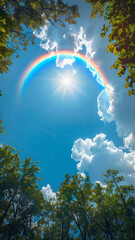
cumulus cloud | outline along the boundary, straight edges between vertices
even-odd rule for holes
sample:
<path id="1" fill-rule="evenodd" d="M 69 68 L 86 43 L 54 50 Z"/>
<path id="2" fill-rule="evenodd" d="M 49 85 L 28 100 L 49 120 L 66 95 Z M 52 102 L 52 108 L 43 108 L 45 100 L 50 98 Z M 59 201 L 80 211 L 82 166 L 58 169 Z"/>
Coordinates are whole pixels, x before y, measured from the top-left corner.
<path id="1" fill-rule="evenodd" d="M 93 181 L 99 181 L 103 179 L 103 174 L 109 169 L 118 169 L 120 173 L 121 174 L 125 176 L 128 180 L 128 181 L 133 180 L 135 183 L 135 152 L 131 151 L 128 153 L 125 152 L 121 149 L 116 147 L 112 141 L 107 140 L 106 135 L 102 133 L 96 135 L 93 139 L 88 139 L 88 138 L 84 140 L 82 139 L 81 138 L 75 141 L 72 149 L 72 153 L 71 157 L 77 162 L 77 169 L 81 172 L 88 172 Z"/>
<path id="2" fill-rule="evenodd" d="M 135 131 L 131 133 L 126 137 L 124 139 L 124 143 L 126 148 L 128 148 L 133 151 L 135 151 Z"/>
<path id="3" fill-rule="evenodd" d="M 115 106 L 113 110 L 114 117 L 115 115 L 114 119 L 116 123 L 117 131 L 119 136 L 121 137 L 125 136 L 126 138 L 130 133 L 135 131 L 135 105 L 133 102 L 133 97 L 135 96 L 131 96 L 131 98 L 125 93 L 124 92 L 120 94 L 120 96 L 119 97 L 117 92 L 117 97 L 114 98 L 114 104 Z M 118 90 L 117 88 L 117 90 L 115 89 L 116 93 Z"/>
<path id="4" fill-rule="evenodd" d="M 115 83 L 112 82 L 110 86 L 111 88 L 109 89 L 110 95 L 109 108 L 108 105 L 108 99 L 106 93 L 106 91 L 104 90 L 100 93 L 97 99 L 98 107 L 98 113 L 101 118 L 101 120 L 108 122 L 115 121 L 116 126 L 116 130 L 118 134 L 119 137 L 126 137 L 131 133 L 135 132 L 135 120 L 134 122 L 135 116 L 135 104 L 133 104 L 133 97 L 135 96 L 131 96 L 129 97 L 127 93 L 123 90 L 119 91 L 119 89 L 123 88 L 123 86 L 115 86 Z"/>
<path id="5" fill-rule="evenodd" d="M 109 99 L 106 89 L 102 90 L 97 99 L 98 114 L 103 122 L 104 121 L 110 122 L 114 120 L 114 116 L 112 112 L 114 111 L 112 111 L 113 109 L 113 99 Z"/>
<path id="6" fill-rule="evenodd" d="M 50 185 L 48 183 L 46 187 L 42 187 L 41 191 L 45 199 L 48 200 L 52 198 L 56 198 L 56 193 L 53 192 Z"/>

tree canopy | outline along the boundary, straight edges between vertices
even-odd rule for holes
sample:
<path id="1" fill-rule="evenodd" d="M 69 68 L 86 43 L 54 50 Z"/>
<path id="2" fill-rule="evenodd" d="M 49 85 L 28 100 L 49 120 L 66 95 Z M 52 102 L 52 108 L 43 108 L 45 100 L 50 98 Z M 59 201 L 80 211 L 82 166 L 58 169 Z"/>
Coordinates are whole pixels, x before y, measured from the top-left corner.
<path id="1" fill-rule="evenodd" d="M 37 222 L 43 208 L 44 202 L 42 194 L 38 186 L 38 180 L 41 180 L 37 176 L 39 169 L 36 163 L 33 163 L 30 158 L 26 158 L 23 162 L 23 164 L 21 167 L 21 162 L 17 151 L 15 153 L 15 149 L 9 146 L 4 144 L 0 149 L 0 239 L 34 239 L 33 226 L 34 222 Z"/>
<path id="2" fill-rule="evenodd" d="M 56 197 L 47 201 L 43 197 L 41 190 L 38 185 L 39 177 L 38 178 L 39 168 L 36 163 L 32 162 L 30 158 L 26 158 L 22 165 L 19 156 L 19 151 L 15 153 L 15 149 L 7 145 L 3 144 L 0 148 L 0 239 L 9 240 L 14 240 L 18 239 L 25 240 L 61 240 L 103 240 L 128 240 L 126 239 L 135 240 L 135 231 L 134 227 L 135 223 L 135 198 L 134 191 L 135 189 L 133 185 L 124 185 L 124 179 L 117 170 L 108 170 L 105 176 L 104 184 L 99 182 L 93 183 L 90 180 L 89 176 L 85 176 L 79 173 L 72 176 L 66 175 L 64 180 L 56 192 Z"/>
<path id="3" fill-rule="evenodd" d="M 126 74 L 126 81 L 125 88 L 129 88 L 128 93 L 130 96 L 131 94 L 135 95 L 135 0 L 122 0 L 118 2 L 117 0 L 84 0 L 87 2 L 92 4 L 92 7 L 91 18 L 95 18 L 95 16 L 99 13 L 102 17 L 104 13 L 104 19 L 106 20 L 106 24 L 102 26 L 101 35 L 103 38 L 108 34 L 108 38 L 110 43 L 107 47 L 107 52 L 111 52 L 118 57 L 117 58 L 117 59 L 111 67 L 111 68 L 118 69 L 117 75 L 120 77 Z"/>
<path id="4" fill-rule="evenodd" d="M 7 72 L 9 69 L 9 67 L 12 63 L 13 54 L 16 53 L 16 57 L 18 57 L 18 50 L 21 49 L 25 50 L 31 41 L 34 45 L 34 39 L 33 30 L 37 29 L 45 24 L 46 24 L 46 20 L 53 24 L 57 23 L 63 26 L 66 21 L 71 24 L 75 24 L 75 18 L 79 17 L 78 8 L 76 5 L 69 6 L 68 4 L 61 0 L 30 0 L 0 0 L 0 37 L 1 35 L 0 42 L 0 73 Z"/>
<path id="5" fill-rule="evenodd" d="M 79 173 L 73 176 L 66 175 L 65 179 L 62 183 L 59 189 L 56 194 L 56 199 L 55 203 L 52 203 L 53 210 L 53 218 L 49 219 L 51 224 L 50 230 L 52 234 L 52 229 L 55 229 L 54 234 L 59 233 L 59 237 L 55 234 L 53 239 L 80 239 L 84 240 L 99 239 L 99 240 L 104 239 L 114 239 L 112 240 L 119 239 L 126 240 L 135 238 L 135 232 L 134 228 L 135 220 L 134 203 L 135 205 L 134 187 L 131 185 L 126 185 L 120 184 L 124 179 L 123 177 L 119 176 L 119 172 L 116 170 L 108 170 L 105 176 L 105 185 L 99 182 L 92 184 L 90 180 L 89 176 L 84 177 Z M 44 239 L 50 239 L 49 237 Z"/>
<path id="6" fill-rule="evenodd" d="M 4 128 L 1 118 L 1 115 L 0 117 L 0 134 L 1 132 L 4 136 L 5 134 L 4 130 L 5 126 Z M 0 89 L 0 96 L 2 96 L 1 91 Z"/>

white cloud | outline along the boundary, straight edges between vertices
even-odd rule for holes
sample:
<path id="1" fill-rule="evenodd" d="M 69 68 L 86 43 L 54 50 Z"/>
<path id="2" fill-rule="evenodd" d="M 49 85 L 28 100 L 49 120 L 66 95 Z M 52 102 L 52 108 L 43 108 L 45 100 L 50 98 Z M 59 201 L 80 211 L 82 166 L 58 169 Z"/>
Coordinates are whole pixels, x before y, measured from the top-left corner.
<path id="1" fill-rule="evenodd" d="M 112 81 L 111 86 L 110 84 L 111 88 L 109 89 L 110 95 L 110 104 L 108 108 L 108 102 L 107 98 L 106 91 L 104 90 L 100 93 L 97 99 L 98 107 L 98 113 L 101 118 L 101 120 L 108 122 L 115 121 L 116 127 L 117 132 L 119 137 L 127 137 L 130 133 L 135 132 L 135 104 L 133 104 L 133 97 L 135 96 L 130 96 L 129 98 L 128 94 L 123 90 L 125 89 L 119 90 L 124 87 L 122 86 L 123 87 L 114 84 L 116 83 Z"/>
<path id="2" fill-rule="evenodd" d="M 58 55 L 56 61 L 56 66 L 62 68 L 63 68 L 67 65 L 73 66 L 72 65 L 75 61 L 76 60 L 72 57 L 70 58 L 68 57 L 64 58 Z"/>
<path id="3" fill-rule="evenodd" d="M 86 16 L 86 10 L 83 17 L 76 25 L 68 26 L 64 29 L 59 27 L 55 28 L 47 22 L 39 31 L 34 32 L 36 37 L 40 39 L 40 46 L 47 51 L 52 51 L 60 49 L 73 50 L 76 52 L 83 52 L 89 58 L 93 58 L 95 55 L 96 62 L 102 62 L 102 67 L 104 68 L 104 72 L 108 75 L 108 79 L 110 90 L 110 103 L 105 89 L 100 93 L 97 99 L 98 114 L 102 121 L 110 122 L 115 121 L 116 125 L 116 129 L 120 137 L 125 137 L 124 140 L 125 148 L 129 148 L 129 153 L 124 153 L 125 150 L 123 150 L 114 146 L 116 149 L 115 154 L 112 150 L 112 148 L 108 149 L 108 145 L 109 141 L 102 139 L 102 143 L 105 147 L 104 153 L 96 145 L 96 149 L 98 149 L 99 153 L 94 153 L 91 145 L 95 141 L 87 138 L 84 142 L 82 139 L 77 140 L 74 144 L 72 153 L 72 157 L 78 162 L 77 166 L 79 170 L 88 171 L 96 177 L 100 176 L 100 166 L 102 171 L 105 164 L 105 169 L 110 168 L 108 167 L 119 168 L 124 173 L 128 175 L 128 169 L 130 175 L 133 175 L 132 171 L 134 163 L 135 139 L 135 111 L 134 96 L 128 96 L 127 92 L 124 89 L 125 76 L 124 79 L 117 77 L 117 71 L 113 70 L 110 70 L 110 66 L 115 60 L 113 54 L 106 53 L 106 47 L 108 44 L 107 38 L 103 39 L 99 37 L 99 31 L 101 28 L 103 23 L 101 18 L 94 19 L 93 23 L 82 24 Z M 74 59 L 68 58 L 62 59 L 58 57 L 56 62 L 56 66 L 63 68 L 68 65 L 72 67 L 73 62 L 74 64 Z M 100 78 L 97 78 L 97 82 L 102 85 L 104 85 Z M 95 71 L 93 69 L 89 68 L 90 71 L 95 75 Z M 127 166 L 127 174 L 126 171 L 126 167 L 123 166 Z M 85 26 L 84 29 L 81 25 Z M 102 161 L 98 158 L 101 157 Z M 95 21 L 97 21 L 95 25 Z M 113 161 L 113 157 L 115 158 Z M 88 13 L 89 16 L 89 10 Z"/>
<path id="4" fill-rule="evenodd" d="M 46 21 L 44 26 L 40 28 L 41 29 L 37 31 L 37 30 L 33 32 L 36 37 L 40 39 L 40 47 L 49 52 L 52 51 L 56 51 L 60 49 L 64 49 L 68 50 L 68 49 L 78 52 L 83 50 L 83 48 L 85 49 L 85 53 L 84 54 L 89 58 L 93 58 L 95 54 L 95 51 L 93 51 L 92 44 L 93 44 L 93 40 L 87 40 L 87 37 L 84 31 L 83 27 L 80 27 L 79 32 L 75 33 L 70 32 L 68 27 L 67 30 L 67 34 L 63 33 L 62 27 L 60 32 L 59 30 L 59 36 L 55 29 L 50 25 L 48 21 Z M 74 58 L 70 59 L 65 58 L 65 61 L 64 58 L 61 62 L 59 59 L 59 57 L 57 57 L 56 66 L 64 68 L 65 65 L 69 65 L 72 66 L 72 65 L 75 60 Z M 56 41 L 53 40 L 56 39 Z"/>
<path id="5" fill-rule="evenodd" d="M 132 179 L 135 183 L 135 152 L 131 151 L 129 153 L 125 153 L 122 149 L 116 147 L 112 141 L 108 141 L 105 134 L 101 133 L 97 135 L 96 136 L 96 137 L 92 139 L 88 139 L 84 140 L 83 139 L 79 139 L 75 141 L 72 149 L 72 153 L 71 157 L 77 162 L 77 169 L 81 172 L 88 172 L 90 176 L 94 181 L 101 180 L 103 179 L 103 174 L 109 169 L 118 169 L 120 173 L 121 174 L 125 176 L 130 181 L 132 175 Z"/>
<path id="6" fill-rule="evenodd" d="M 86 49 L 86 57 L 91 58 L 93 58 L 95 54 L 95 51 L 93 51 L 92 44 L 93 44 L 93 40 L 87 40 L 86 33 L 85 35 L 84 30 L 82 26 L 81 25 L 79 33 L 75 34 L 76 33 L 70 35 L 74 37 L 74 45 L 75 43 L 74 51 L 77 52 L 82 51 L 84 46 Z"/>
<path id="7" fill-rule="evenodd" d="M 66 39 L 66 34 L 63 34 L 63 38 Z"/>
<path id="8" fill-rule="evenodd" d="M 115 119 L 118 135 L 121 137 L 125 136 L 127 137 L 130 133 L 135 131 L 135 105 L 133 101 L 133 98 L 134 96 L 129 97 L 127 93 L 123 91 L 123 93 L 118 94 L 118 89 L 114 89 L 116 95 L 117 92 L 117 96 L 114 99 L 114 106 L 115 106 L 113 110 L 114 117 L 114 121 Z"/>
<path id="9" fill-rule="evenodd" d="M 80 172 L 76 173 L 79 174 L 84 180 L 86 177 L 85 173 Z"/>
<path id="10" fill-rule="evenodd" d="M 55 41 L 51 41 L 48 36 L 48 33 L 49 23 L 46 21 L 45 25 L 42 27 L 41 26 L 39 31 L 37 31 L 37 30 L 32 33 L 36 36 L 36 37 L 40 39 L 40 47 L 47 51 L 54 51 L 58 49 L 58 43 Z"/>
<path id="11" fill-rule="evenodd" d="M 129 148 L 130 150 L 134 150 L 135 152 L 135 132 L 130 133 L 126 138 L 125 136 L 124 141 L 125 147 Z"/>
<path id="12" fill-rule="evenodd" d="M 96 181 L 96 183 L 100 185 L 102 188 L 106 188 L 106 185 L 105 185 L 99 181 Z"/>
<path id="13" fill-rule="evenodd" d="M 96 77 L 96 81 L 102 86 L 105 87 L 104 83 L 100 76 L 97 72 L 92 66 L 87 63 L 86 66 L 86 68 L 88 68 L 92 74 L 94 78 L 95 77 Z"/>
<path id="14" fill-rule="evenodd" d="M 116 129 L 120 137 L 127 137 L 130 133 L 135 131 L 135 111 L 134 96 L 129 97 L 126 90 L 124 90 L 124 83 L 125 79 L 121 79 L 117 77 L 117 73 L 115 70 L 111 70 L 111 76 L 110 71 L 111 59 L 113 64 L 114 59 L 112 55 L 105 53 L 105 49 L 107 44 L 106 38 L 105 40 L 100 39 L 101 42 L 95 45 L 95 42 L 97 38 L 97 33 L 93 35 L 90 34 L 91 28 L 87 30 L 88 26 L 84 29 L 81 25 L 81 21 L 75 28 L 73 27 L 69 32 L 69 26 L 66 26 L 66 29 L 57 27 L 59 28 L 56 29 L 47 22 L 46 22 L 44 26 L 40 28 L 40 31 L 35 31 L 34 33 L 36 37 L 40 39 L 40 46 L 47 51 L 54 51 L 60 49 L 69 49 L 78 52 L 82 51 L 88 58 L 98 57 L 95 62 L 103 60 L 102 61 L 104 68 L 104 72 L 108 73 L 108 80 L 110 84 L 109 86 L 113 86 L 111 91 L 110 106 L 104 90 L 99 95 L 97 100 L 98 108 L 98 113 L 101 119 L 102 120 L 108 122 L 115 121 L 116 125 Z M 74 60 L 66 58 L 62 60 L 59 58 L 57 58 L 56 65 L 63 68 L 68 65 L 72 67 Z M 97 77 L 97 82 L 102 85 L 104 84 L 101 79 Z M 89 68 L 91 72 L 95 75 L 95 71 Z M 92 49 L 94 45 L 94 50 Z M 95 56 L 95 52 L 97 53 Z M 112 58 L 110 59 L 110 55 Z M 88 35 L 89 34 L 89 39 Z"/>
<path id="15" fill-rule="evenodd" d="M 56 198 L 56 193 L 53 192 L 50 185 L 48 183 L 46 187 L 42 187 L 41 191 L 45 199 L 48 200 L 52 198 Z"/>
<path id="16" fill-rule="evenodd" d="M 98 114 L 103 122 L 104 121 L 110 122 L 114 120 L 114 116 L 112 112 L 113 108 L 113 100 L 109 99 L 106 89 L 104 89 L 99 95 L 97 99 Z"/>

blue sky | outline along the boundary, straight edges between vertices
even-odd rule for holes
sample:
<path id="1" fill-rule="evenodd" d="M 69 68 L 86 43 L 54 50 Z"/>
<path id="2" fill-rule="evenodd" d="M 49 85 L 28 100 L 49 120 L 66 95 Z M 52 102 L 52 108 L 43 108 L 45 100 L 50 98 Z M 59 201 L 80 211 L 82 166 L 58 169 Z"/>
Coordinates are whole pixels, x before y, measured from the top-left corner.
<path id="1" fill-rule="evenodd" d="M 73 2 L 79 5 L 81 17 L 77 20 L 77 24 L 72 26 L 67 24 L 65 28 L 57 26 L 55 27 L 48 23 L 35 34 L 37 38 L 34 46 L 29 46 L 27 51 L 21 52 L 19 58 L 14 58 L 13 64 L 10 68 L 9 72 L 0 76 L 0 83 L 3 96 L 1 98 L 1 114 L 5 128 L 6 136 L 0 136 L 0 141 L 10 145 L 21 151 L 21 158 L 32 157 L 33 161 L 39 160 L 40 171 L 40 175 L 43 179 L 41 183 L 45 196 L 49 195 L 52 196 L 52 191 L 56 191 L 59 185 L 64 179 L 65 173 L 74 174 L 78 172 L 89 174 L 93 181 L 97 180 L 102 181 L 102 176 L 108 168 L 118 169 L 122 175 L 124 175 L 128 182 L 135 181 L 135 113 L 134 96 L 128 96 L 127 92 L 124 88 L 125 81 L 124 77 L 119 78 L 115 70 L 109 69 L 115 58 L 113 54 L 105 52 L 108 44 L 107 38 L 103 39 L 100 36 L 100 30 L 104 22 L 103 18 L 90 19 L 90 5 L 78 0 Z M 106 75 L 112 90 L 112 97 L 108 107 L 108 99 L 105 92 L 93 76 L 82 60 L 76 60 L 72 65 L 66 64 L 62 66 L 63 62 L 58 59 L 53 58 L 49 63 L 49 61 L 33 75 L 30 82 L 25 86 L 22 96 L 18 99 L 18 85 L 24 72 L 35 59 L 52 50 L 73 50 L 83 53 L 94 60 Z M 63 79 L 67 74 L 78 90 L 72 88 L 72 94 L 68 86 L 64 95 L 64 87 L 57 91 Z"/>

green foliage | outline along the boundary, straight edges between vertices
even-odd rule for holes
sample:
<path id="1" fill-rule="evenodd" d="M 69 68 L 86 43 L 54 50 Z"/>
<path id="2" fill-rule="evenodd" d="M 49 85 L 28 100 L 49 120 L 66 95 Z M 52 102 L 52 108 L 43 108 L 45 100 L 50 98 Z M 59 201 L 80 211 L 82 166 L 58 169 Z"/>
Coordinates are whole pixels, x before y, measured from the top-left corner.
<path id="1" fill-rule="evenodd" d="M 4 136 L 5 134 L 4 130 L 5 128 L 2 123 L 2 120 L 0 118 L 0 134 L 1 132 Z M 2 96 L 1 91 L 0 89 L 0 96 Z"/>
<path id="2" fill-rule="evenodd" d="M 105 185 L 99 182 L 92 184 L 88 176 L 83 176 L 78 173 L 72 177 L 67 174 L 56 193 L 56 198 L 52 199 L 48 201 L 44 200 L 41 191 L 38 187 L 37 181 L 41 180 L 36 176 L 39 172 L 39 167 L 28 158 L 24 160 L 22 166 L 19 156 L 19 151 L 15 153 L 15 149 L 7 145 L 3 144 L 0 148 L 0 239 L 9 240 L 14 240 L 18 239 L 25 240 L 88 240 L 128 240 L 126 239 L 135 240 L 135 231 L 134 227 L 135 223 L 135 198 L 133 185 L 124 185 L 124 179 L 117 170 L 108 170 L 105 176 Z"/>
<path id="3" fill-rule="evenodd" d="M 59 191 L 57 193 L 57 199 L 61 200 L 60 201 L 60 204 L 63 204 L 65 208 L 66 216 L 68 217 L 70 225 L 73 222 L 76 232 L 78 231 L 81 233 L 78 235 L 84 239 L 89 236 L 90 232 L 89 226 L 89 222 L 87 217 L 87 213 L 91 207 L 90 201 L 90 197 L 91 189 L 92 185 L 88 176 L 84 178 L 79 174 L 77 174 L 71 178 L 67 175 L 66 174 L 66 179 L 62 184 Z"/>
<path id="4" fill-rule="evenodd" d="M 93 18 L 95 18 L 98 13 L 99 13 L 100 17 L 103 16 L 105 4 L 106 0 L 84 0 L 87 2 L 92 4 L 92 8 L 90 17 Z"/>
<path id="5" fill-rule="evenodd" d="M 18 152 L 14 153 L 15 149 L 4 144 L 4 145 L 0 147 L 0 239 L 36 239 L 34 236 L 34 229 L 33 225 L 36 220 L 37 222 L 43 208 L 44 202 L 42 194 L 38 188 L 37 181 L 40 180 L 37 176 L 39 169 L 36 164 L 32 162 L 30 158 L 26 158 L 23 162 L 24 162 L 22 168 L 20 160 Z"/>
<path id="6" fill-rule="evenodd" d="M 9 0 L 3 1 L 5 0 L 0 0 L 0 58 L 0 73 L 7 72 L 9 69 L 9 67 L 12 63 L 13 53 L 17 52 L 20 49 L 26 50 L 30 42 L 34 45 L 34 39 L 33 30 L 37 29 L 45 24 L 46 24 L 46 20 L 53 24 L 58 23 L 64 26 L 64 22 L 68 22 L 70 24 L 75 24 L 75 18 L 79 17 L 78 11 L 78 7 L 75 5 L 70 6 L 61 0 L 49 0 L 51 1 L 45 0 Z M 19 57 L 18 53 L 17 53 L 16 57 Z"/>
<path id="7" fill-rule="evenodd" d="M 4 136 L 5 134 L 4 130 L 5 128 L 3 124 L 1 118 L 0 120 L 0 134 L 1 132 Z"/>
<path id="8" fill-rule="evenodd" d="M 123 0 L 119 1 L 119 3 L 115 0 L 109 1 L 111 0 L 94 0 L 96 1 L 90 0 L 84 0 L 92 4 L 92 8 L 91 17 L 95 17 L 97 13 L 99 13 L 101 17 L 105 11 L 105 14 L 104 19 L 106 20 L 107 24 L 108 25 L 103 25 L 101 35 L 104 38 L 107 34 L 110 29 L 110 32 L 107 37 L 108 37 L 110 43 L 108 47 L 107 48 L 107 52 L 111 52 L 118 57 L 117 58 L 117 59 L 111 67 L 111 68 L 118 69 L 118 71 L 117 75 L 120 77 L 126 73 L 127 74 L 125 88 L 129 88 L 128 93 L 130 96 L 131 94 L 135 95 L 135 0 L 126 0 L 128 1 Z"/>
<path id="9" fill-rule="evenodd" d="M 40 228 L 42 225 L 42 231 L 43 239 L 57 239 L 78 239 L 87 240 L 92 239 L 105 240 L 109 239 L 118 240 L 126 240 L 128 239 L 133 240 L 135 236 L 134 223 L 135 225 L 135 216 L 134 212 L 135 204 L 134 187 L 131 185 L 123 185 L 124 178 L 120 176 L 118 170 L 108 170 L 106 174 L 105 185 L 104 185 L 99 182 L 93 185 L 90 181 L 88 176 L 82 178 L 81 174 L 77 174 L 71 177 L 67 174 L 59 189 L 56 193 L 56 197 L 55 201 L 51 200 L 45 204 L 44 214 L 41 219 Z"/>

